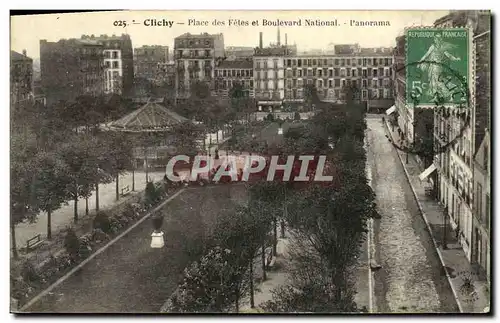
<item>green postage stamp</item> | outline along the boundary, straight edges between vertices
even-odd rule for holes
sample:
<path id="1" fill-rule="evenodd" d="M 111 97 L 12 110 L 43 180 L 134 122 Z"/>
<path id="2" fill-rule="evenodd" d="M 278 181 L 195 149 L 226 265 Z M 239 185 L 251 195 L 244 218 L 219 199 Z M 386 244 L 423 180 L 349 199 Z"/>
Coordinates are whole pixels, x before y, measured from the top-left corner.
<path id="1" fill-rule="evenodd" d="M 406 29 L 406 79 L 407 105 L 411 107 L 424 107 L 450 105 L 460 105 L 467 104 L 469 91 L 469 85 L 472 81 L 470 70 L 470 39 L 469 28 L 430 28 L 421 27 Z"/>

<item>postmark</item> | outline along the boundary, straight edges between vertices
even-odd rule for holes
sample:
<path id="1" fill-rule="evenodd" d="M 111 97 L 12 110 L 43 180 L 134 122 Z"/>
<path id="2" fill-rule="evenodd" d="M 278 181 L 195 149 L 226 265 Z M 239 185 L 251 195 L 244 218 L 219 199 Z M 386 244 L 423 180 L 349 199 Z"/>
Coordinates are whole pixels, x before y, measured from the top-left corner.
<path id="1" fill-rule="evenodd" d="M 456 277 L 460 280 L 459 288 L 458 292 L 460 293 L 463 302 L 468 303 L 473 303 L 479 299 L 479 292 L 476 288 L 473 283 L 474 281 L 479 279 L 478 274 L 470 271 L 460 271 L 456 273 Z"/>
<path id="2" fill-rule="evenodd" d="M 421 123 L 424 115 L 431 113 L 430 119 L 437 114 L 445 121 L 444 130 L 445 135 L 440 134 L 439 145 L 433 144 L 434 140 L 433 129 L 429 129 L 432 134 L 430 138 L 410 143 L 401 141 L 392 143 L 396 148 L 410 154 L 423 155 L 429 154 L 436 155 L 444 152 L 462 138 L 471 121 L 473 98 L 471 83 L 473 83 L 473 66 L 471 40 L 471 34 L 468 28 L 443 28 L 414 27 L 406 29 L 406 62 L 404 66 L 396 71 L 396 75 L 404 69 L 406 87 L 405 102 L 407 109 L 413 109 L 413 127 Z"/>

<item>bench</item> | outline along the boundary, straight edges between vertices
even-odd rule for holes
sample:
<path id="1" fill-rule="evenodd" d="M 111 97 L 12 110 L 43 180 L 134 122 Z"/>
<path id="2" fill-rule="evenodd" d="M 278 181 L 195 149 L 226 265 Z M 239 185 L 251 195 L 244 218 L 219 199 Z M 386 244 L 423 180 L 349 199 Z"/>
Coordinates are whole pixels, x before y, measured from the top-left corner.
<path id="1" fill-rule="evenodd" d="M 130 189 L 129 185 L 126 186 L 121 189 L 121 196 L 124 196 L 128 194 L 129 192 L 130 194 Z"/>
<path id="2" fill-rule="evenodd" d="M 38 247 L 43 243 L 43 240 L 41 238 L 41 234 L 38 234 L 33 237 L 27 240 L 27 250 L 29 251 L 33 250 Z"/>

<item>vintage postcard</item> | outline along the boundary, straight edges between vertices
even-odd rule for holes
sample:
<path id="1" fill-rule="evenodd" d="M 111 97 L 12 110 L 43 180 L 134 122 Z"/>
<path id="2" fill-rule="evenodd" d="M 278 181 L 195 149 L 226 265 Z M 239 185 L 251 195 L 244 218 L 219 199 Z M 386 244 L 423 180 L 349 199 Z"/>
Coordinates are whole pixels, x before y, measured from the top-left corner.
<path id="1" fill-rule="evenodd" d="M 10 73 L 11 178 L 10 207 L 10 297 L 12 313 L 253 313 L 258 314 L 281 313 L 377 314 L 490 313 L 491 278 L 491 11 L 127 11 L 67 13 L 11 14 Z"/>

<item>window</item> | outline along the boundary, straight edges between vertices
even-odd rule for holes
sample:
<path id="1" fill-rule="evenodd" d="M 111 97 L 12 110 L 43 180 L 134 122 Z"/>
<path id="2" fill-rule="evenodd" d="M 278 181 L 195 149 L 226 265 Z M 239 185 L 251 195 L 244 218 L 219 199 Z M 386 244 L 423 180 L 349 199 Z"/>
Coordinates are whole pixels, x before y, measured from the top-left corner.
<path id="1" fill-rule="evenodd" d="M 302 77 L 302 71 L 300 68 L 298 71 L 297 69 L 297 73 L 298 77 Z"/>
<path id="2" fill-rule="evenodd" d="M 315 59 L 312 60 L 312 65 L 315 66 L 317 65 L 317 60 Z"/>
<path id="3" fill-rule="evenodd" d="M 318 77 L 322 77 L 322 71 L 320 68 L 317 73 L 318 73 Z"/>
<path id="4" fill-rule="evenodd" d="M 476 190 L 476 199 L 475 197 L 476 205 L 476 210 L 477 214 L 482 221 L 483 219 L 482 200 L 482 187 L 480 183 L 477 183 Z"/>
<path id="5" fill-rule="evenodd" d="M 119 65 L 117 61 L 113 61 L 112 67 L 115 68 L 119 68 Z"/>
<path id="6" fill-rule="evenodd" d="M 351 70 L 349 69 L 346 70 L 347 76 L 348 77 L 352 76 L 351 75 Z"/>
<path id="7" fill-rule="evenodd" d="M 108 51 L 106 51 L 105 54 L 105 58 L 108 58 L 109 60 L 111 53 Z"/>
<path id="8" fill-rule="evenodd" d="M 337 67 L 339 64 L 339 59 L 335 59 L 334 62 Z"/>
<path id="9" fill-rule="evenodd" d="M 378 73 L 377 69 L 373 69 L 373 77 L 377 77 Z"/>
<path id="10" fill-rule="evenodd" d="M 340 75 L 339 68 L 335 68 L 334 71 L 334 76 L 337 77 Z"/>
<path id="11" fill-rule="evenodd" d="M 345 69 L 341 69 L 340 71 L 340 75 L 341 77 L 345 77 L 346 74 Z"/>
<path id="12" fill-rule="evenodd" d="M 118 51 L 113 51 L 113 55 L 112 53 L 113 56 L 113 59 L 118 59 Z"/>
<path id="13" fill-rule="evenodd" d="M 335 79 L 334 81 L 335 87 L 339 87 L 340 85 L 340 79 Z"/>
<path id="14" fill-rule="evenodd" d="M 362 83 L 363 88 L 366 88 L 367 86 L 367 81 L 368 80 L 364 79 L 363 78 Z"/>
<path id="15" fill-rule="evenodd" d="M 490 229 L 490 195 L 488 194 L 486 194 L 485 207 L 485 223 L 488 230 Z"/>
<path id="16" fill-rule="evenodd" d="M 316 69 L 313 69 L 312 72 L 312 76 L 315 77 L 316 77 Z"/>
<path id="17" fill-rule="evenodd" d="M 351 60 L 349 59 L 346 60 L 346 65 L 349 66 L 351 65 Z"/>
<path id="18" fill-rule="evenodd" d="M 328 80 L 328 87 L 331 88 L 333 87 L 333 83 L 332 80 Z"/>
<path id="19" fill-rule="evenodd" d="M 345 59 L 341 59 L 341 63 L 340 64 L 341 66 L 345 66 Z"/>
<path id="20" fill-rule="evenodd" d="M 296 77 L 297 71 L 298 70 L 294 69 L 292 71 L 292 77 Z"/>
<path id="21" fill-rule="evenodd" d="M 105 63 L 105 68 L 110 68 L 110 63 L 111 62 L 107 61 Z"/>
<path id="22" fill-rule="evenodd" d="M 329 69 L 328 72 L 328 77 L 331 77 L 329 78 L 333 77 L 333 69 Z"/>
<path id="23" fill-rule="evenodd" d="M 276 70 L 278 67 L 278 60 L 273 60 L 273 66 Z"/>

